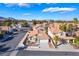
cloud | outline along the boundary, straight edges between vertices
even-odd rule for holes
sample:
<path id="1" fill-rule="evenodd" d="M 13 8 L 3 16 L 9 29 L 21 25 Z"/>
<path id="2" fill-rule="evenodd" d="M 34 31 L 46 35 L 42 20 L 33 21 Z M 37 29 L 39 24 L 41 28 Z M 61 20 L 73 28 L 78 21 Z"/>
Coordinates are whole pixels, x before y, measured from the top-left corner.
<path id="1" fill-rule="evenodd" d="M 30 5 L 26 3 L 18 3 L 18 6 L 23 7 L 29 7 Z"/>
<path id="2" fill-rule="evenodd" d="M 22 7 L 29 7 L 31 5 L 27 3 L 4 3 L 6 6 L 7 7 L 17 6 Z"/>
<path id="3" fill-rule="evenodd" d="M 3 3 L 7 6 L 5 7 L 11 7 L 16 5 L 16 3 Z"/>
<path id="4" fill-rule="evenodd" d="M 50 8 L 46 8 L 41 11 L 44 12 L 64 12 L 73 11 L 77 9 L 75 8 L 65 8 L 53 7 L 55 8 L 51 7 Z"/>
<path id="5" fill-rule="evenodd" d="M 29 13 L 25 13 L 21 15 L 26 16 L 30 15 L 30 13 Z"/>

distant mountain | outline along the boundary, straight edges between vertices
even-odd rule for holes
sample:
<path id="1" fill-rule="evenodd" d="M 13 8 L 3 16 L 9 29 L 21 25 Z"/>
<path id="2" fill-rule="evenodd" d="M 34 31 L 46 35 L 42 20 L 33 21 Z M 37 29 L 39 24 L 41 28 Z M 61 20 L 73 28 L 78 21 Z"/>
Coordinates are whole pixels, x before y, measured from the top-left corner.
<path id="1" fill-rule="evenodd" d="M 0 15 L 0 21 L 9 20 L 15 20 L 15 18 L 9 17 L 8 18 L 2 17 Z"/>
<path id="2" fill-rule="evenodd" d="M 0 22 L 2 22 L 5 18 L 0 16 Z"/>
<path id="3" fill-rule="evenodd" d="M 0 20 L 4 20 L 5 18 L 0 16 Z"/>
<path id="4" fill-rule="evenodd" d="M 14 18 L 10 17 L 6 18 L 9 20 L 16 20 Z"/>

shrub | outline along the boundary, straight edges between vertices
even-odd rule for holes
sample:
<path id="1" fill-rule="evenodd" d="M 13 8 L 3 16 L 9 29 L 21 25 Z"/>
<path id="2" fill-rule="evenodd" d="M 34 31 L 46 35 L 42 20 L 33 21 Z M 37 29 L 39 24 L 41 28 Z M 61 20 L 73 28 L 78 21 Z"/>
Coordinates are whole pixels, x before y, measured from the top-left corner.
<path id="1" fill-rule="evenodd" d="M 74 39 L 74 43 L 75 45 L 79 45 L 79 38 L 75 38 L 77 39 Z"/>

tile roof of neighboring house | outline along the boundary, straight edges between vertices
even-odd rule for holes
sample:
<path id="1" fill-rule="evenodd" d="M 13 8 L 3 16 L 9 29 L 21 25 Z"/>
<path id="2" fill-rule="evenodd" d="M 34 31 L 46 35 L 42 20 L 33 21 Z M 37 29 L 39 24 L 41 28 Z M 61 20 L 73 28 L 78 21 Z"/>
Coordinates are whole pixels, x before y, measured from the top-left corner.
<path id="1" fill-rule="evenodd" d="M 9 31 L 9 27 L 7 26 L 0 26 L 1 30 L 4 31 Z"/>
<path id="2" fill-rule="evenodd" d="M 36 36 L 34 35 L 38 34 L 38 30 L 32 30 L 34 31 L 29 31 L 29 36 Z"/>
<path id="3" fill-rule="evenodd" d="M 43 25 L 40 24 L 35 24 L 37 25 L 33 26 L 33 29 L 37 29 Z"/>
<path id="4" fill-rule="evenodd" d="M 41 39 L 48 39 L 48 35 L 44 32 L 46 31 L 39 30 L 38 28 L 43 28 L 39 26 L 41 26 L 41 24 L 35 24 L 37 25 L 33 27 L 33 31 L 31 31 L 29 32 L 30 36 L 34 36 L 34 35 L 38 34 Z M 59 28 L 59 26 L 63 23 L 50 23 L 49 26 L 48 30 L 52 32 L 53 33 L 58 33 L 62 32 Z"/>
<path id="5" fill-rule="evenodd" d="M 37 24 L 37 25 L 33 27 L 33 31 L 29 31 L 29 35 L 31 36 L 35 36 L 37 34 L 39 38 L 43 40 L 44 39 L 48 39 L 48 35 L 45 33 L 46 32 L 39 29 L 43 27 L 39 27 L 41 26 L 41 24 Z"/>
<path id="6" fill-rule="evenodd" d="M 76 36 L 79 37 L 79 30 L 75 32 Z"/>
<path id="7" fill-rule="evenodd" d="M 78 29 L 79 27 L 79 22 L 77 25 Z"/>
<path id="8" fill-rule="evenodd" d="M 29 31 L 29 35 L 32 36 L 36 36 L 34 35 L 38 34 L 39 38 L 43 40 L 44 39 L 48 39 L 48 35 L 44 32 L 46 31 L 39 30 L 38 28 L 42 28 L 41 25 L 43 24 L 35 24 L 37 25 L 33 26 L 33 30 L 31 31 Z M 50 23 L 48 29 L 50 31 L 53 33 L 58 33 L 62 32 L 59 28 L 59 26 L 63 24 L 64 23 Z M 68 40 L 69 39 L 75 39 L 72 37 L 61 37 L 66 39 Z M 67 23 L 70 24 L 72 23 Z M 79 33 L 78 31 L 77 34 Z"/>
<path id="9" fill-rule="evenodd" d="M 40 33 L 38 35 L 41 40 L 47 40 L 49 38 L 47 34 L 46 35 L 45 31 L 40 31 Z"/>
<path id="10" fill-rule="evenodd" d="M 52 23 L 54 24 L 49 24 L 49 30 L 53 33 L 57 33 L 62 32 L 59 28 L 60 23 L 59 25 L 59 23 Z"/>
<path id="11" fill-rule="evenodd" d="M 41 39 L 48 39 L 48 35 L 45 33 L 46 32 L 38 29 L 43 27 L 41 27 L 41 24 L 35 24 L 37 25 L 33 27 L 33 31 L 31 31 L 29 32 L 30 36 L 34 36 L 34 35 L 38 34 Z M 59 23 L 54 23 L 52 24 L 53 23 L 49 24 L 49 30 L 53 33 L 58 33 L 62 31 L 59 29 Z"/>

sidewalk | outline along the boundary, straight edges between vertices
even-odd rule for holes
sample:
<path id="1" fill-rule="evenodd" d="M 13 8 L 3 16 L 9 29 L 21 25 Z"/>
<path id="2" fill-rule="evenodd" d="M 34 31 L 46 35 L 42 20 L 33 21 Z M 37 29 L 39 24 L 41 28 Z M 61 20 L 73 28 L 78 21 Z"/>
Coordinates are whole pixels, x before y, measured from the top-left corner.
<path id="1" fill-rule="evenodd" d="M 25 50 L 38 51 L 60 51 L 64 52 L 62 51 L 67 52 L 79 52 L 79 49 L 74 49 L 69 43 L 60 45 L 59 44 L 58 48 L 49 48 L 47 43 L 45 41 L 44 43 L 42 42 L 40 46 L 40 48 L 27 48 L 23 50 Z"/>
<path id="2" fill-rule="evenodd" d="M 28 48 L 24 49 L 24 50 L 37 51 L 56 51 L 69 52 L 79 52 L 79 49 L 65 49 L 53 48 Z"/>

